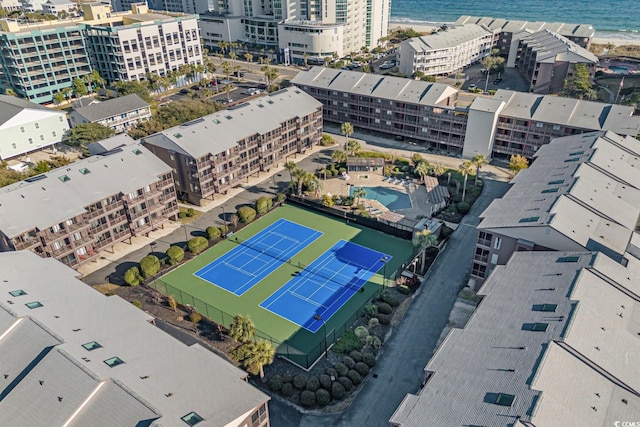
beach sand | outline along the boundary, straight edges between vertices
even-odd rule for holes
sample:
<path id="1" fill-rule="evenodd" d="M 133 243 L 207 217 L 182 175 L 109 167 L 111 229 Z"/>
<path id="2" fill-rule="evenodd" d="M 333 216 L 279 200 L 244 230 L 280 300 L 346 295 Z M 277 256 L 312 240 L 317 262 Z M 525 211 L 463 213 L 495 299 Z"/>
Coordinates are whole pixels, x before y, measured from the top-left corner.
<path id="1" fill-rule="evenodd" d="M 620 38 L 612 38 L 600 36 L 596 35 L 592 40 L 592 43 L 605 45 L 610 43 L 616 46 L 627 46 L 631 45 L 636 46 L 640 46 L 640 40 Z M 431 25 L 422 25 L 413 23 L 399 22 L 391 21 L 389 25 L 390 30 L 401 28 L 405 29 L 410 28 L 418 32 L 430 33 L 434 30 L 436 30 L 440 27 Z"/>

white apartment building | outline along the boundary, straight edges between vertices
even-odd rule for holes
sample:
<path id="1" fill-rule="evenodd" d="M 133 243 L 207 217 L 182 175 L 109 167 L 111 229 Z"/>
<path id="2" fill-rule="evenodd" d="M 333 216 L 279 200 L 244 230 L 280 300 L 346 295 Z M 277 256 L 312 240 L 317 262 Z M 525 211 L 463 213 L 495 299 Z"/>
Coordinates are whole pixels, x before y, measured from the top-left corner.
<path id="1" fill-rule="evenodd" d="M 70 0 L 48 0 L 44 3 L 42 3 L 42 12 L 48 14 L 57 15 L 64 12 L 70 15 L 76 10 L 78 9 L 78 5 Z"/>
<path id="2" fill-rule="evenodd" d="M 403 42 L 398 46 L 397 56 L 399 71 L 407 76 L 411 76 L 415 71 L 420 71 L 427 75 L 443 75 L 453 73 L 481 60 L 485 57 L 490 55 L 493 43 L 494 32 L 485 26 L 473 24 L 467 24 L 446 29 L 429 35 L 413 38 Z"/>
<path id="3" fill-rule="evenodd" d="M 297 2 L 290 0 L 243 1 L 237 0 L 227 0 L 214 3 L 212 13 L 200 15 L 200 32 L 205 46 L 210 49 L 217 49 L 217 43 L 221 41 L 234 42 L 238 41 L 276 52 L 281 61 L 303 62 L 305 55 L 310 59 L 322 60 L 326 57 L 341 56 L 358 51 L 363 47 L 371 48 L 377 46 L 381 38 L 387 35 L 391 0 L 327 0 L 323 2 L 316 0 L 304 0 Z"/>

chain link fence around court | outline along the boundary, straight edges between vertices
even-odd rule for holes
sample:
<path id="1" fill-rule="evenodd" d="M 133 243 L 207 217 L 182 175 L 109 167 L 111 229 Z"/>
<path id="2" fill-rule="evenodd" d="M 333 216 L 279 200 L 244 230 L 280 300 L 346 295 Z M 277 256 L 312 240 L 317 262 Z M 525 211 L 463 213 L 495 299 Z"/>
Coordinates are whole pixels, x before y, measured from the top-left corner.
<path id="1" fill-rule="evenodd" d="M 377 292 L 373 292 L 354 313 L 337 327 L 327 330 L 326 322 L 319 331 L 319 342 L 309 350 L 303 350 L 294 346 L 288 341 L 282 342 L 257 328 L 255 332 L 256 338 L 265 340 L 270 342 L 276 350 L 277 355 L 284 358 L 306 370 L 312 367 L 340 337 L 356 322 L 358 318 L 364 315 L 364 306 L 373 301 Z M 149 284 L 149 286 L 167 297 L 172 295 L 181 306 L 190 307 L 213 322 L 228 329 L 235 315 L 228 313 L 197 298 L 192 295 L 169 284 L 160 279 L 158 279 Z M 394 280 L 402 270 L 399 269 L 391 274 L 390 280 Z"/>

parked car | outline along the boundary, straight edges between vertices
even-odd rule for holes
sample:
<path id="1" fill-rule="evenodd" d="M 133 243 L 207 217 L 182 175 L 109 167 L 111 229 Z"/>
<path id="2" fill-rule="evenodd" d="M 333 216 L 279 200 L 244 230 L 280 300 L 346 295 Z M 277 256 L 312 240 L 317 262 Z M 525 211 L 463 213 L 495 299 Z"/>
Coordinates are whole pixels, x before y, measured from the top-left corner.
<path id="1" fill-rule="evenodd" d="M 476 89 L 477 87 L 477 85 L 475 84 L 470 84 L 468 88 L 471 90 Z"/>
<path id="2" fill-rule="evenodd" d="M 501 78 L 496 78 L 493 82 L 494 85 L 497 85 L 502 82 L 503 79 Z"/>
<path id="3" fill-rule="evenodd" d="M 259 84 L 258 87 L 258 89 L 263 90 L 267 90 L 267 85 L 265 84 Z"/>
<path id="4" fill-rule="evenodd" d="M 189 89 L 185 88 L 180 90 L 180 94 L 188 94 L 192 91 Z"/>
<path id="5" fill-rule="evenodd" d="M 245 73 L 243 72 L 235 71 L 233 74 L 234 77 L 239 77 L 241 78 L 245 76 Z"/>

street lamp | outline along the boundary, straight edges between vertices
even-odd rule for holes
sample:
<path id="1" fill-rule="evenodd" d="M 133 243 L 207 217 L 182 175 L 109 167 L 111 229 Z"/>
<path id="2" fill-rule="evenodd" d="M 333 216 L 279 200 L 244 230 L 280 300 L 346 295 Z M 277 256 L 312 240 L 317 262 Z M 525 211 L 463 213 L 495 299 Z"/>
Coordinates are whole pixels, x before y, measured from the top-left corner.
<path id="1" fill-rule="evenodd" d="M 223 204 L 222 206 L 223 220 L 224 221 L 225 231 L 227 228 L 227 223 L 226 216 L 225 207 Z"/>
<path id="2" fill-rule="evenodd" d="M 385 255 L 381 258 L 380 262 L 382 262 L 384 266 L 383 267 L 383 287 L 386 287 L 386 268 L 387 262 L 389 259 L 389 257 Z"/>
<path id="3" fill-rule="evenodd" d="M 154 247 L 158 244 L 155 242 L 150 242 L 151 253 L 153 253 L 154 249 Z"/>
<path id="4" fill-rule="evenodd" d="M 327 340 L 326 327 L 326 323 L 320 315 L 316 314 L 313 317 L 315 320 L 323 322 L 322 323 L 324 335 L 325 354 L 325 358 L 328 358 L 328 349 Z"/>

